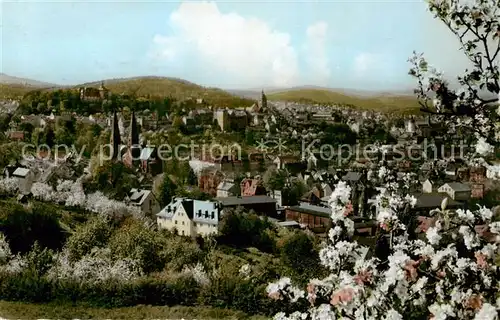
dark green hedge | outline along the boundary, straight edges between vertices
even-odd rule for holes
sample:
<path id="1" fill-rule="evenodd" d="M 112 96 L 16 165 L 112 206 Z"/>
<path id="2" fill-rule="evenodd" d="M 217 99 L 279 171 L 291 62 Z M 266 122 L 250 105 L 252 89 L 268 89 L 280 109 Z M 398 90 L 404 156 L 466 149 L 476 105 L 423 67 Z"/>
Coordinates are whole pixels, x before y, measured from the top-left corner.
<path id="1" fill-rule="evenodd" d="M 17 274 L 0 274 L 0 300 L 34 303 L 54 302 L 78 304 L 83 304 L 93 307 L 113 308 L 140 305 L 167 306 L 194 306 L 198 305 L 239 310 L 249 314 L 255 314 L 272 315 L 280 311 L 296 309 L 294 307 L 305 307 L 270 300 L 265 293 L 266 284 L 251 280 L 245 280 L 237 277 L 221 276 L 215 279 L 210 286 L 200 287 L 192 277 L 184 276 L 169 278 L 146 277 L 124 283 L 110 281 L 97 284 L 81 284 L 73 281 L 65 280 L 49 281 L 45 276 L 37 277 L 27 272 Z"/>

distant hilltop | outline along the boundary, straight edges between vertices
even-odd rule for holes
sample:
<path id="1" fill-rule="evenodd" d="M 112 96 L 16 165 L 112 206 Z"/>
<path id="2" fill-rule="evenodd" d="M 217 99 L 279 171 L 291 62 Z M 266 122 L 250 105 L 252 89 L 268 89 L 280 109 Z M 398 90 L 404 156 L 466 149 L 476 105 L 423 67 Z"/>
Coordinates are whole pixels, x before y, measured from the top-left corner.
<path id="1" fill-rule="evenodd" d="M 407 113 L 418 113 L 418 103 L 410 90 L 393 92 L 380 92 L 363 90 L 326 88 L 314 86 L 304 86 L 288 88 L 271 88 L 240 90 L 235 90 L 204 87 L 186 80 L 172 77 L 150 76 L 144 76 L 108 79 L 67 86 L 63 86 L 30 79 L 11 76 L 1 73 L 0 78 L 0 90 L 3 98 L 19 98 L 28 92 L 38 88 L 45 90 L 51 90 L 86 87 L 98 87 L 103 83 L 114 94 L 135 94 L 139 96 L 151 96 L 164 97 L 171 96 L 177 99 L 200 98 L 220 102 L 222 106 L 235 106 L 239 104 L 246 106 L 259 99 L 263 90 L 270 101 L 278 101 L 327 104 L 341 104 L 354 106 L 360 109 L 384 112 Z"/>
<path id="2" fill-rule="evenodd" d="M 25 78 L 21 78 L 13 76 L 10 76 L 6 74 L 2 73 L 0 73 L 0 84 L 11 85 L 18 85 L 36 87 L 52 87 L 57 86 L 57 85 L 40 81 Z"/>

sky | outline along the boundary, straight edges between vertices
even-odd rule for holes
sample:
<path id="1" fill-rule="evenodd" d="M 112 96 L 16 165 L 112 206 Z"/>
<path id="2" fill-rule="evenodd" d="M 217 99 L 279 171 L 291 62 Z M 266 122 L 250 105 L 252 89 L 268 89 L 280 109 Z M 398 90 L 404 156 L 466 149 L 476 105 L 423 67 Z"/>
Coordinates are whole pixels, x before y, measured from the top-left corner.
<path id="1" fill-rule="evenodd" d="M 76 84 L 104 79 L 151 75 L 181 78 L 201 85 L 233 89 L 253 89 L 310 85 L 326 87 L 372 90 L 404 90 L 414 87 L 414 80 L 408 75 L 409 65 L 407 61 L 414 51 L 423 52 L 430 63 L 449 77 L 459 75 L 467 66 L 467 61 L 459 50 L 458 42 L 442 23 L 434 19 L 423 1 L 358 1 L 354 0 L 336 1 L 281 1 L 240 1 L 236 0 L 195 2 L 153 1 L 71 1 L 17 1 L 1 0 L 1 72 L 14 76 L 59 84 Z"/>

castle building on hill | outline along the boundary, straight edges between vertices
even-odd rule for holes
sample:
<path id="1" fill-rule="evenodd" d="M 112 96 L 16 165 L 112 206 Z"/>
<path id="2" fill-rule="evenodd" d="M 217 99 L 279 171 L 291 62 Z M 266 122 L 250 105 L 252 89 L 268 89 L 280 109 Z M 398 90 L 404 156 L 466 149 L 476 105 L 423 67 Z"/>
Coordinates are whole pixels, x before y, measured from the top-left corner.
<path id="1" fill-rule="evenodd" d="M 111 94 L 109 90 L 104 86 L 104 82 L 102 82 L 99 88 L 88 87 L 84 87 L 80 88 L 80 99 L 84 101 L 95 101 L 107 99 L 109 98 Z"/>

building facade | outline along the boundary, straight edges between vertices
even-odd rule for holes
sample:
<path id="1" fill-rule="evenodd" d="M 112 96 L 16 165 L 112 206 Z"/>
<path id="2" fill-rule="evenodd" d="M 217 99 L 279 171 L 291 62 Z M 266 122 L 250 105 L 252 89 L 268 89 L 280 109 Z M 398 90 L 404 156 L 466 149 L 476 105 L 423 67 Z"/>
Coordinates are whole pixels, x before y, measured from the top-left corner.
<path id="1" fill-rule="evenodd" d="M 157 223 L 159 228 L 174 231 L 179 235 L 192 237 L 199 236 L 208 236 L 213 234 L 217 234 L 220 215 L 220 207 L 217 202 L 209 201 L 203 201 L 184 198 L 175 198 L 157 214 Z"/>

